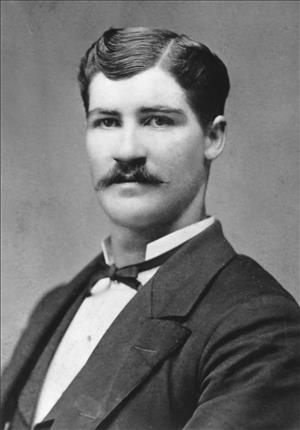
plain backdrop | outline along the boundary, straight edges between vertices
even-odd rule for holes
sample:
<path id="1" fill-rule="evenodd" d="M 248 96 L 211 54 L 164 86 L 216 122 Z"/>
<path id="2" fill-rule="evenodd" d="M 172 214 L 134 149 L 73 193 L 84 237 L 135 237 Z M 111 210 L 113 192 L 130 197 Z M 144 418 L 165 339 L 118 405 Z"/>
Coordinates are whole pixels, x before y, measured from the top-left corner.
<path id="1" fill-rule="evenodd" d="M 107 224 L 92 190 L 85 150 L 85 120 L 76 80 L 78 62 L 91 43 L 108 27 L 147 26 L 170 29 L 184 33 L 206 44 L 222 58 L 229 70 L 232 87 L 226 110 L 228 122 L 227 146 L 224 155 L 213 164 L 208 192 L 208 212 L 221 220 L 226 235 L 237 251 L 252 256 L 278 279 L 294 296 L 298 298 L 299 272 L 299 129 L 299 100 L 298 75 L 299 69 L 298 2 L 281 1 L 75 1 L 2 1 L 2 233 L 2 364 L 8 359 L 34 305 L 50 288 L 70 279 L 99 252 L 101 239 L 107 234 Z"/>

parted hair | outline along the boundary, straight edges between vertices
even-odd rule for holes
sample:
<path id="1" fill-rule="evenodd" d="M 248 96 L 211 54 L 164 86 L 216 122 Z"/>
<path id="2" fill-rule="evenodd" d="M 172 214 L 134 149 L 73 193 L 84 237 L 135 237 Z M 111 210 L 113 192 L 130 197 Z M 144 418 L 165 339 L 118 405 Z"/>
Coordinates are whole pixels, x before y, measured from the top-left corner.
<path id="1" fill-rule="evenodd" d="M 225 102 L 229 92 L 230 84 L 227 68 L 218 56 L 212 52 L 204 44 L 194 41 L 185 35 L 179 34 L 168 30 L 139 27 L 119 28 L 111 28 L 103 33 L 90 47 L 81 60 L 79 68 L 78 79 L 84 107 L 87 114 L 89 107 L 89 86 L 92 79 L 97 73 L 102 72 L 108 79 L 117 80 L 131 77 L 152 67 L 158 66 L 169 73 L 184 90 L 189 104 L 195 113 L 203 128 L 206 129 L 216 116 L 224 113 Z"/>

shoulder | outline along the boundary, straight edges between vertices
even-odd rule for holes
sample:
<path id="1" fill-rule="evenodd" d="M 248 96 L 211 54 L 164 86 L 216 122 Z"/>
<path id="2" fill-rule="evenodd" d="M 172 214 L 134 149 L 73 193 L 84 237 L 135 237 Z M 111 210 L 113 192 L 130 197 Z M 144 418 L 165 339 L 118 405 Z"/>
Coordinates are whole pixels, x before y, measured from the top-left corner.
<path id="1" fill-rule="evenodd" d="M 235 255 L 230 261 L 210 282 L 206 289 L 206 293 L 195 307 L 189 319 L 189 324 L 192 328 L 196 338 L 203 338 L 203 345 L 214 347 L 219 344 L 236 342 L 247 346 L 247 338 L 256 343 L 261 340 L 268 348 L 268 344 L 280 340 L 286 347 L 300 350 L 300 309 L 294 298 L 275 280 L 273 276 L 252 259 L 242 255 Z"/>
<path id="2" fill-rule="evenodd" d="M 98 256 L 93 260 L 69 282 L 58 286 L 45 293 L 37 303 L 29 317 L 27 325 L 16 348 L 20 350 L 20 343 L 27 350 L 27 345 L 33 344 L 45 331 L 49 325 L 53 324 L 56 320 L 84 290 L 87 286 L 90 279 L 101 264 L 100 256 Z"/>
<path id="3" fill-rule="evenodd" d="M 69 281 L 54 288 L 47 292 L 40 298 L 31 315 L 29 322 L 38 320 L 42 318 L 44 322 L 56 312 L 58 305 L 62 305 L 62 303 L 72 301 L 86 288 L 91 278 L 95 273 L 96 270 L 100 270 L 102 262 L 101 255 L 99 255 L 88 264 L 74 277 Z"/>
<path id="4" fill-rule="evenodd" d="M 295 300 L 273 277 L 251 258 L 237 255 L 221 270 L 211 282 L 203 299 L 197 306 L 191 319 L 193 335 L 190 340 L 192 352 L 197 359 L 197 379 L 199 386 L 199 406 L 188 428 L 205 427 L 207 415 L 214 428 L 229 427 L 223 424 L 226 416 L 231 428 L 248 428 L 253 416 L 257 419 L 257 427 L 269 429 L 278 428 L 294 429 L 299 418 L 300 381 L 298 376 L 300 369 L 300 310 Z M 206 415 L 208 404 L 211 413 Z"/>
<path id="5" fill-rule="evenodd" d="M 27 374 L 34 362 L 33 358 L 38 356 L 37 352 L 45 341 L 56 324 L 71 304 L 81 293 L 86 287 L 91 277 L 99 267 L 99 255 L 95 259 L 82 270 L 68 283 L 56 287 L 45 293 L 37 303 L 28 319 L 27 324 L 22 333 L 9 362 L 2 372 L 2 402 L 4 404 L 12 398 L 16 397 L 16 390 L 19 390 Z"/>
<path id="6" fill-rule="evenodd" d="M 298 310 L 299 308 L 295 300 L 289 292 L 267 271 L 264 268 L 251 258 L 246 256 L 237 254 L 218 274 L 214 279 L 211 285 L 210 293 L 214 296 L 216 300 L 223 304 L 228 308 L 243 303 L 260 299 L 262 304 L 269 301 L 276 301 L 290 306 Z"/>

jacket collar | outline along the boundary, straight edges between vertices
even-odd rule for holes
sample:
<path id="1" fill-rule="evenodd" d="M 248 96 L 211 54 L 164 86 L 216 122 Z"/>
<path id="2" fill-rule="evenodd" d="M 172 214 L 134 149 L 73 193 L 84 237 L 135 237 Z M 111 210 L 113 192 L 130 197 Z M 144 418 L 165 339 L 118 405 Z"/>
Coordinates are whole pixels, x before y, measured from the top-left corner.
<path id="1" fill-rule="evenodd" d="M 235 252 L 224 236 L 220 222 L 216 221 L 213 225 L 198 235 L 185 244 L 159 269 L 156 275 L 153 279 L 152 288 L 152 294 L 151 313 L 154 318 L 179 317 L 184 317 L 190 312 L 194 305 L 199 299 L 212 278 L 234 257 Z"/>
<path id="2" fill-rule="evenodd" d="M 184 317 L 190 312 L 194 305 L 199 299 L 212 278 L 214 278 L 217 274 L 236 254 L 234 250 L 224 236 L 222 227 L 220 222 L 217 219 L 212 225 L 182 245 L 175 254 L 170 257 L 165 264 L 160 267 L 156 274 L 142 289 L 151 289 L 149 308 L 151 318 Z M 103 256 L 100 259 L 103 265 Z"/>

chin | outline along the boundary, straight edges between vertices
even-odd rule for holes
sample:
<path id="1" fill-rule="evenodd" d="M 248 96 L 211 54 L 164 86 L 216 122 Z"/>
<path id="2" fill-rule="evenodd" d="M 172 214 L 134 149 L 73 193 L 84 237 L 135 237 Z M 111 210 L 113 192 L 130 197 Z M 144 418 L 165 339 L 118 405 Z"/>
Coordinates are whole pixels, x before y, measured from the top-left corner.
<path id="1" fill-rule="evenodd" d="M 122 202 L 119 200 L 114 204 L 110 203 L 109 205 L 102 202 L 101 203 L 102 208 L 110 220 L 113 224 L 134 230 L 147 229 L 164 225 L 168 222 L 166 207 L 162 207 L 158 204 L 138 201 Z"/>
<path id="2" fill-rule="evenodd" d="M 147 211 L 136 210 L 136 208 L 131 208 L 131 210 L 122 210 L 121 208 L 117 211 L 105 211 L 107 215 L 113 224 L 125 227 L 133 230 L 148 229 L 151 225 L 156 224 L 161 222 L 150 213 Z"/>

